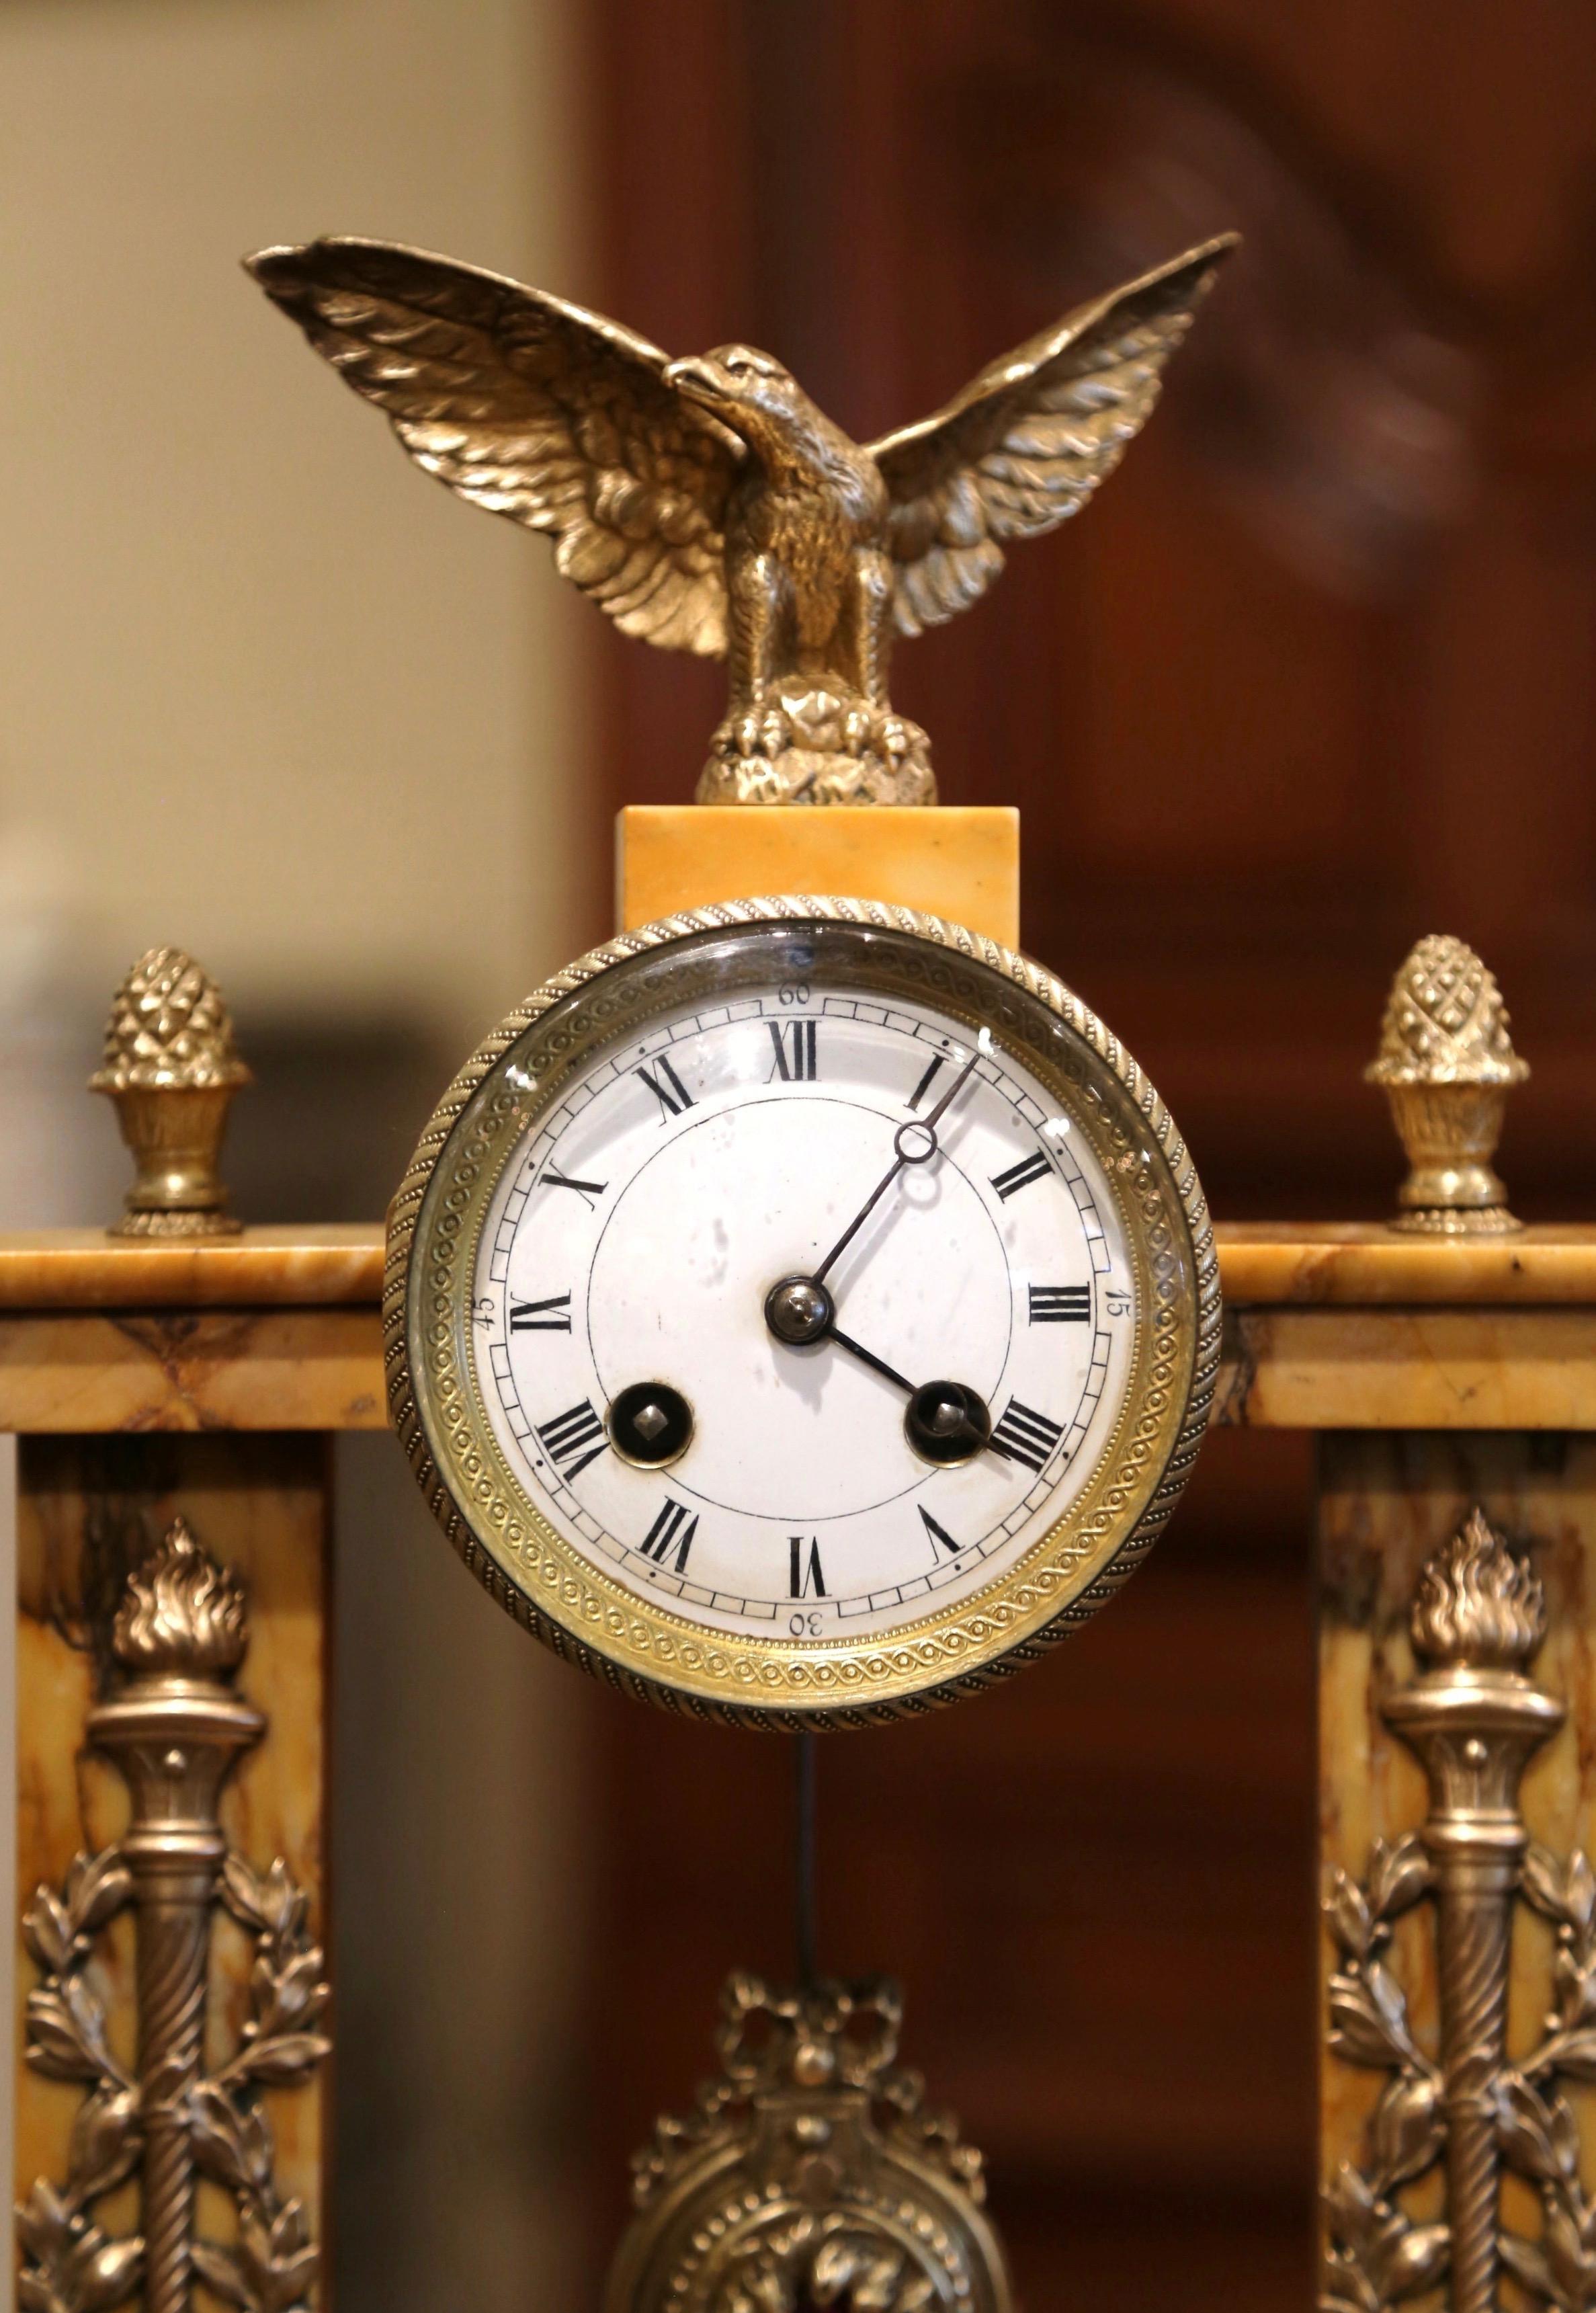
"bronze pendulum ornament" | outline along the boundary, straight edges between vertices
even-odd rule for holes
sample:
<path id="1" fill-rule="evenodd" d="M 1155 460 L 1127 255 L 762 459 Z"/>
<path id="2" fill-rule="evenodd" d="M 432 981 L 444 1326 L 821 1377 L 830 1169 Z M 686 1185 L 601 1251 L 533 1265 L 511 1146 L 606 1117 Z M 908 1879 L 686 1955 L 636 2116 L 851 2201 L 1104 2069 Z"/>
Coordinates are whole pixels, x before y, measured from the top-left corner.
<path id="1" fill-rule="evenodd" d="M 1408 1233 L 1481 1236 L 1512 1233 L 1521 1226 L 1507 1209 L 1507 1191 L 1490 1164 L 1501 1134 L 1506 1092 L 1528 1076 L 1530 1068 L 1513 1050 L 1507 1014 L 1494 977 L 1472 949 L 1457 938 L 1433 935 L 1416 945 L 1394 980 L 1383 1022 L 1379 1053 L 1364 1075 L 1385 1090 L 1411 1169 L 1398 1195 L 1402 1212 L 1390 1226 Z"/>
<path id="2" fill-rule="evenodd" d="M 234 1050 L 232 1021 L 218 987 L 190 957 L 176 948 L 156 948 L 138 959 L 118 989 L 106 1032 L 103 1061 L 89 1087 L 115 1100 L 121 1135 L 136 1161 L 136 1180 L 126 1194 L 124 1214 L 108 1231 L 113 1236 L 191 1238 L 237 1233 L 241 1224 L 226 1213 L 227 1195 L 216 1171 L 229 1108 L 235 1092 L 252 1078 Z"/>
<path id="3" fill-rule="evenodd" d="M 775 1992 L 754 1976 L 738 1974 L 725 1984 L 716 2043 L 723 2070 L 700 2089 L 690 2115 L 660 2119 L 652 2142 L 634 2161 L 635 2218 L 620 2242 L 605 2295 L 606 2313 L 812 2313 L 829 2307 L 872 2313 L 1011 2313 L 1012 2299 L 1000 2246 L 983 2213 L 982 2160 L 948 2115 L 926 2108 L 921 2079 L 896 2063 L 902 1998 L 886 1980 L 847 1986 L 822 1978 L 805 1991 Z"/>
<path id="4" fill-rule="evenodd" d="M 329 2049 L 318 2027 L 328 1999 L 320 1951 L 306 1931 L 306 1902 L 279 1860 L 262 1877 L 228 1844 L 217 1816 L 220 1790 L 240 1756 L 265 1735 L 267 1719 L 232 1684 L 248 1642 L 242 1585 L 207 1557 L 179 1518 L 152 1558 L 129 1579 L 112 1635 L 120 1686 L 89 1713 L 88 1740 L 113 1759 L 129 1790 L 130 1825 L 114 1847 L 76 1859 L 61 1892 L 40 1886 L 23 1921 L 26 1947 L 43 1974 L 27 2006 L 27 2060 L 48 2076 L 84 2085 L 63 2181 L 38 2179 L 16 2215 L 25 2258 L 18 2286 L 22 2313 L 103 2313 L 139 2291 L 145 2313 L 189 2313 L 196 2282 L 244 2313 L 301 2313 L 315 2280 L 318 2258 L 298 2200 L 281 2201 L 275 2185 L 273 2140 L 258 2090 L 303 2081 Z M 233 2055 L 207 2075 L 204 2043 L 212 1919 L 218 1901 L 256 1940 L 250 2012 Z M 130 1905 L 136 1938 L 137 2063 L 129 2072 L 114 2054 L 92 1966 L 96 1938 Z M 237 2238 L 228 2244 L 195 2237 L 195 2199 L 201 2176 L 223 2186 L 236 2207 Z M 136 2172 L 140 2180 L 140 2231 L 110 2238 L 94 2221 L 93 2205 Z"/>
<path id="5" fill-rule="evenodd" d="M 1421 1573 L 1409 1620 L 1417 1674 L 1382 1703 L 1382 1716 L 1425 1767 L 1431 1799 L 1425 1825 L 1391 1845 L 1377 1842 L 1364 1882 L 1334 1872 L 1325 1907 L 1339 1963 L 1329 1983 L 1329 2050 L 1342 2060 L 1390 2074 L 1371 2123 L 1367 2164 L 1343 2163 L 1327 2193 L 1326 2313 L 1372 2313 L 1434 2288 L 1448 2270 L 1451 2313 L 1495 2313 L 1504 2273 L 1534 2300 L 1574 2313 L 1596 2301 L 1596 2203 L 1581 2185 L 1578 2123 L 1557 2082 L 1596 2080 L 1596 1877 L 1578 1850 L 1563 1861 L 1530 1840 L 1519 1803 L 1520 1782 L 1530 1758 L 1562 1726 L 1565 1709 L 1526 1675 L 1546 1633 L 1546 1605 L 1539 1577 L 1477 1507 Z M 1557 1939 L 1549 2011 L 1539 2045 L 1514 2064 L 1505 2047 L 1514 1906 L 1521 1899 L 1552 1924 Z M 1388 1956 L 1396 1921 L 1424 1900 L 1434 1905 L 1440 2014 L 1439 2062 L 1418 2044 Z M 1528 2181 L 1543 2210 L 1539 2239 L 1503 2225 L 1503 2168 Z M 1444 2221 L 1416 2221 L 1399 2196 L 1440 2164 L 1445 2172 Z"/>
<path id="6" fill-rule="evenodd" d="M 922 2079 L 896 2064 L 903 1998 L 886 1977 L 846 1985 L 816 1973 L 817 1737 L 807 1730 L 794 1737 L 794 1896 L 798 1986 L 781 1992 L 741 1971 L 724 1984 L 716 2041 L 723 2072 L 699 2089 L 692 2115 L 659 2119 L 652 2143 L 633 2159 L 634 2220 L 617 2250 L 605 2300 L 606 2313 L 1011 2313 L 1012 2300 L 1001 2246 L 985 2217 L 981 2155 L 961 2142 L 952 2116 L 926 2109 Z"/>
<path id="7" fill-rule="evenodd" d="M 1153 410 L 1163 372 L 1235 238 L 1215 239 L 1073 312 L 988 366 L 938 412 L 865 445 L 855 442 L 818 409 L 779 360 L 743 344 L 676 361 L 617 322 L 508 279 L 400 245 L 343 237 L 263 251 L 246 261 L 256 279 L 355 390 L 381 407 L 415 461 L 464 499 L 552 536 L 557 567 L 631 636 L 728 662 L 729 702 L 697 790 L 703 804 L 932 805 L 937 797 L 926 734 L 892 708 L 887 684 L 890 643 L 950 619 L 984 595 L 1003 568 L 1007 544 L 1048 531 L 1083 506 Z"/>

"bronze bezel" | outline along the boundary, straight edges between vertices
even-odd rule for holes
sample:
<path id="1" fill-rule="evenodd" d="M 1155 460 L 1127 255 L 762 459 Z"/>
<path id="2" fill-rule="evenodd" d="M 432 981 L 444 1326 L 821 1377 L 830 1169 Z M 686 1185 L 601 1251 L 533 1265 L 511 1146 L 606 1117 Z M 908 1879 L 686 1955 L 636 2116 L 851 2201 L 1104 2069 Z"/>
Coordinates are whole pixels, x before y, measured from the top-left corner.
<path id="1" fill-rule="evenodd" d="M 1174 1121 L 1133 1060 L 1080 1000 L 1039 965 L 960 927 L 910 910 L 855 900 L 797 895 L 755 899 L 685 913 L 626 934 L 582 957 L 538 989 L 482 1042 L 434 1113 L 390 1212 L 383 1330 L 392 1420 L 425 1497 L 457 1551 L 504 1607 L 562 1655 L 634 1695 L 701 1716 L 767 1727 L 862 1726 L 922 1711 L 992 1684 L 1078 1627 L 1122 1585 L 1156 1540 L 1189 1473 L 1206 1420 L 1219 1351 L 1219 1280 L 1206 1201 Z M 694 967 L 760 930 L 791 938 L 807 922 L 821 933 L 853 928 L 861 984 L 894 985 L 919 974 L 919 995 L 1018 1051 L 1087 1130 L 1116 1192 L 1150 1325 L 1141 1330 L 1125 1403 L 1085 1488 L 1048 1533 L 987 1587 L 878 1640 L 755 1639 L 714 1632 L 617 1583 L 550 1526 L 507 1464 L 479 1404 L 470 1314 L 476 1241 L 502 1164 L 575 1066 L 681 997 Z M 668 977 L 671 992 L 638 1006 L 638 994 Z M 668 976 L 653 968 L 675 948 Z"/>

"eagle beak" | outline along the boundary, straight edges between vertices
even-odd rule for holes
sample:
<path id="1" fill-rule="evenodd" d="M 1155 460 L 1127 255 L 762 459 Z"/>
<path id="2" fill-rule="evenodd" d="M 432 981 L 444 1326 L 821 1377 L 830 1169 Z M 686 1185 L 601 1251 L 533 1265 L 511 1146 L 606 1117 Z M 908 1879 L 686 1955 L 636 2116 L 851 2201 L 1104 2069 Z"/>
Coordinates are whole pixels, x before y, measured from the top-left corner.
<path id="1" fill-rule="evenodd" d="M 664 381 L 673 389 L 691 400 L 715 404 L 724 398 L 723 386 L 717 372 L 707 361 L 698 357 L 688 357 L 670 362 L 663 371 Z"/>

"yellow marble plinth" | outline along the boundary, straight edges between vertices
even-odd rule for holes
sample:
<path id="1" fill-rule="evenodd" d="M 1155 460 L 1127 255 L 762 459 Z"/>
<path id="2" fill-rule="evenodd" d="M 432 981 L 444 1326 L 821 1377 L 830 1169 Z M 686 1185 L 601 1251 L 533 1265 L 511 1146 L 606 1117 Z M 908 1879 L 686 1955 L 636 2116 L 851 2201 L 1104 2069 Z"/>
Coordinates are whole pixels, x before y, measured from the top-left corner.
<path id="1" fill-rule="evenodd" d="M 785 806 L 628 806 L 618 815 L 617 923 L 624 930 L 690 909 L 757 896 L 799 893 L 871 899 L 946 918 L 1012 948 L 1019 946 L 1019 814 L 1011 807 L 960 807 L 809 810 Z"/>
<path id="2" fill-rule="evenodd" d="M 118 1839 L 127 1817 L 126 1788 L 113 1765 L 85 1743 L 87 1712 L 104 1695 L 111 1625 L 127 1574 L 145 1561 L 180 1513 L 206 1552 L 235 1570 L 248 1586 L 250 1641 L 237 1685 L 269 1719 L 264 1738 L 244 1756 L 224 1789 L 221 1818 L 229 1839 L 261 1873 L 280 1855 L 311 1899 L 311 1931 L 325 1939 L 326 1593 L 329 1540 L 328 1447 L 316 1437 L 28 1438 L 19 1447 L 17 1701 L 19 1906 L 43 1883 L 58 1887 L 79 1849 L 93 1851 Z M 327 2070 L 303 2087 L 267 2090 L 264 2100 L 276 2141 L 279 2193 L 303 2198 L 314 2235 L 321 2238 Z M 20 2199 L 38 2177 L 65 2174 L 68 2134 L 83 2098 L 79 2084 L 46 2079 L 19 2060 L 15 2075 L 15 2178 Z M 247 2008 L 253 1946 L 229 1919 L 218 1915 L 212 1938 L 206 2044 L 213 2062 L 234 2046 Z M 133 1921 L 123 1917 L 101 1946 L 113 2045 L 125 2062 L 134 2055 Z M 228 2239 L 233 2225 L 216 2186 L 202 2187 L 199 2230 Z M 16 2051 L 24 2048 L 25 2001 L 39 1972 L 24 1953 L 15 1966 Z M 135 2191 L 127 2186 L 100 2212 L 118 2232 L 137 2224 Z"/>

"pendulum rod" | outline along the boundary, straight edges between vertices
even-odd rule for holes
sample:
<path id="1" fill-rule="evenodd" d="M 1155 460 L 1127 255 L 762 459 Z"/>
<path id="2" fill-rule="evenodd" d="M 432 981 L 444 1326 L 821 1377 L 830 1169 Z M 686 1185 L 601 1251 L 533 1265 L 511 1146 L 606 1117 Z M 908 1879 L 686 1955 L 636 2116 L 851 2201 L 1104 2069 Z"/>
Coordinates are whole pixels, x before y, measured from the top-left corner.
<path id="1" fill-rule="evenodd" d="M 816 1981 L 816 1831 L 817 1737 L 811 1732 L 801 1732 L 794 1738 L 794 1939 L 800 1989 L 808 1993 Z"/>

